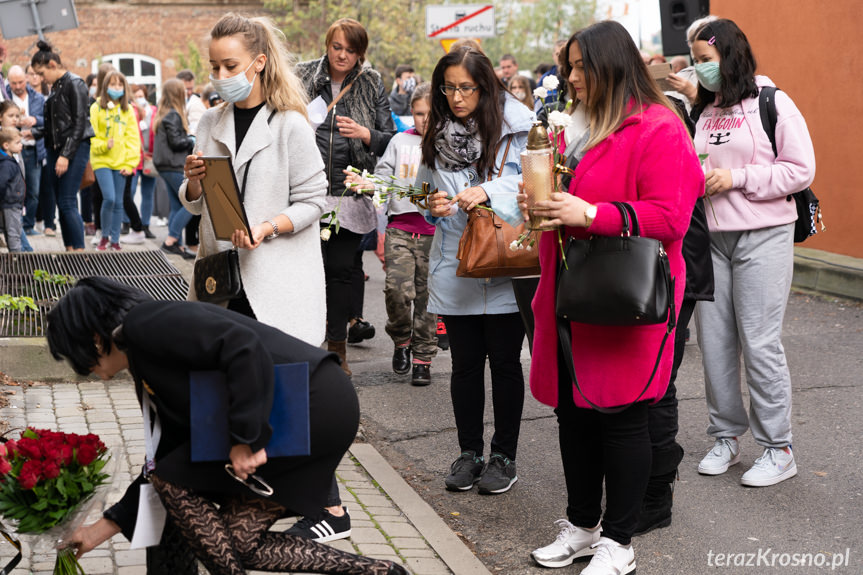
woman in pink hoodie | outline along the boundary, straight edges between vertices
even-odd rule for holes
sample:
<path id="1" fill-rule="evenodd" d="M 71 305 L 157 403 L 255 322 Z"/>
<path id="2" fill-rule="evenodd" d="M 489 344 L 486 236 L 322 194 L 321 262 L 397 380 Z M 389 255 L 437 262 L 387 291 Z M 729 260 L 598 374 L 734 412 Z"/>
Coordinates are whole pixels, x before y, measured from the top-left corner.
<path id="1" fill-rule="evenodd" d="M 760 120 L 759 99 L 760 88 L 774 85 L 767 77 L 755 75 L 756 64 L 746 37 L 732 20 L 710 21 L 697 32 L 692 47 L 699 87 L 693 114 L 697 119 L 695 145 L 698 154 L 705 154 L 706 192 L 712 207 L 707 213 L 715 278 L 715 302 L 700 302 L 697 309 L 698 337 L 703 355 L 709 421 L 708 434 L 714 438 L 714 446 L 697 467 L 700 474 L 719 475 L 741 460 L 737 438 L 751 428 L 755 441 L 765 450 L 741 479 L 742 484 L 755 487 L 772 485 L 794 476 L 797 472 L 791 446 L 791 380 L 780 335 L 793 273 L 793 233 L 797 212 L 788 195 L 810 186 L 815 172 L 814 151 L 804 118 L 785 92 L 776 91 L 776 155 Z M 739 361 L 742 352 L 750 398 L 748 417 L 742 397 Z"/>
<path id="2" fill-rule="evenodd" d="M 564 352 L 558 338 L 555 298 L 560 254 L 557 232 L 542 233 L 538 248 L 542 272 L 532 306 L 535 318 L 530 385 L 534 398 L 555 408 L 559 425 L 559 440 L 568 497 L 565 518 L 555 522 L 561 531 L 553 543 L 532 552 L 533 560 L 546 567 L 563 567 L 583 556 L 594 555 L 583 575 L 627 574 L 636 569 L 631 541 L 651 469 L 651 442 L 648 427 L 648 403 L 663 397 L 669 382 L 673 356 L 672 346 L 664 346 L 654 378 L 650 379 L 667 325 L 603 326 L 571 322 L 572 347 Z M 652 80 L 629 33 L 618 22 L 606 21 L 585 28 L 570 38 L 564 52 L 571 68 L 569 87 L 588 117 L 589 131 L 576 145 L 574 155 L 579 161 L 567 193 L 557 192 L 535 212 L 550 217 L 549 226 L 559 226 L 565 242 L 568 237 L 586 238 L 591 235 L 620 236 L 624 221 L 612 201 L 628 202 L 636 212 L 641 235 L 662 241 L 675 281 L 675 309 L 680 309 L 684 289 L 685 267 L 680 248 L 696 201 L 704 192 L 704 177 L 687 130 L 674 108 Z M 566 367 L 571 353 L 581 392 L 576 390 Z M 586 399 L 602 408 L 626 406 L 623 411 L 611 414 L 593 409 Z M 606 508 L 602 510 L 604 481 Z"/>

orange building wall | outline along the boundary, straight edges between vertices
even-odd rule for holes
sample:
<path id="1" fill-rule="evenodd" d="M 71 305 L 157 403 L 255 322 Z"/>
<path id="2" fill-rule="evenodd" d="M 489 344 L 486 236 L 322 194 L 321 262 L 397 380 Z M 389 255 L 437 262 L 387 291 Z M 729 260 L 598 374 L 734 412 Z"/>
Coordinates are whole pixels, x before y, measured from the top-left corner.
<path id="1" fill-rule="evenodd" d="M 792 98 L 806 119 L 815 149 L 817 167 L 813 188 L 820 199 L 827 231 L 806 241 L 805 247 L 863 258 L 863 129 L 863 11 L 859 0 L 710 0 L 711 14 L 733 20 L 742 28 L 752 46 L 760 74 L 767 75 Z"/>

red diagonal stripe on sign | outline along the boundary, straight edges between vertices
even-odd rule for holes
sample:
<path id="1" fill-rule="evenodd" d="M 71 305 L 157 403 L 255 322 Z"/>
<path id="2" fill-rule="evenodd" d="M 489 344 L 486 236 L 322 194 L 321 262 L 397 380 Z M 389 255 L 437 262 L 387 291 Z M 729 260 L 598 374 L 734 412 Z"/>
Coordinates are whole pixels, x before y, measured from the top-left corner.
<path id="1" fill-rule="evenodd" d="M 479 10 L 464 17 L 436 31 L 429 35 L 429 37 L 434 37 L 457 26 L 466 21 L 480 14 L 493 8 L 493 5 L 487 5 Z"/>

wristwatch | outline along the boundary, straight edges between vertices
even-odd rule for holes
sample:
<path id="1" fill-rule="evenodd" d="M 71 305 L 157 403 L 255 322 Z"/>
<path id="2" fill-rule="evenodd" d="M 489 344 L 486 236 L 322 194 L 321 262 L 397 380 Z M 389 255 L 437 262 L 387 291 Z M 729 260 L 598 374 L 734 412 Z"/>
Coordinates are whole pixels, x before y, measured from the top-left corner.
<path id="1" fill-rule="evenodd" d="M 596 205 L 589 205 L 584 209 L 585 224 L 585 228 L 589 228 L 591 225 L 597 214 L 598 209 Z"/>
<path id="2" fill-rule="evenodd" d="M 274 239 L 279 236 L 279 229 L 277 224 L 272 220 L 268 220 L 265 222 L 269 224 L 272 226 L 273 230 L 272 234 L 268 235 L 265 239 L 270 240 Z"/>

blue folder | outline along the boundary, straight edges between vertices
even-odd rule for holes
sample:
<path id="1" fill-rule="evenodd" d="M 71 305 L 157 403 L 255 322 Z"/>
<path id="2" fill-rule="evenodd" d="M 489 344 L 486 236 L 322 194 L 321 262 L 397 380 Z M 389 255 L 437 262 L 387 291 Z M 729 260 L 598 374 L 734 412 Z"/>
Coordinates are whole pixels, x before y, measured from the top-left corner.
<path id="1" fill-rule="evenodd" d="M 309 408 L 309 372 L 308 363 L 274 365 L 274 387 L 273 404 L 269 419 L 273 434 L 266 448 L 267 457 L 281 457 L 310 455 Z M 231 445 L 228 423 L 228 390 L 224 373 L 220 371 L 192 371 L 190 377 L 191 458 L 194 462 L 213 461 L 228 461 Z"/>

